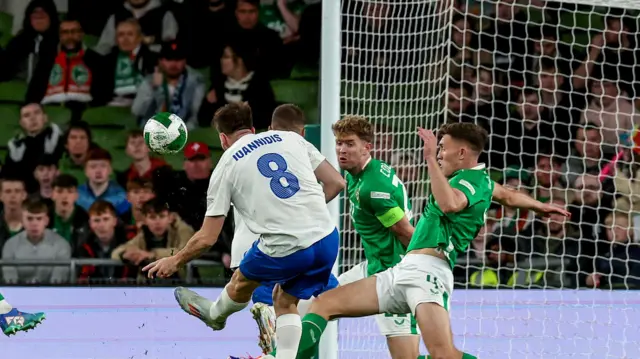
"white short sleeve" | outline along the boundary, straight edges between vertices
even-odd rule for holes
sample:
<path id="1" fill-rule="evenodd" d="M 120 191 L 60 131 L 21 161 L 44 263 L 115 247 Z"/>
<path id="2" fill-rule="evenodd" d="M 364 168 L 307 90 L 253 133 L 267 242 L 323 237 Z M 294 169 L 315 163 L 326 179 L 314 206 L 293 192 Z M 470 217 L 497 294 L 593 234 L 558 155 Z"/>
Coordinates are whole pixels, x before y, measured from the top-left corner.
<path id="1" fill-rule="evenodd" d="M 314 145 L 309 142 L 305 140 L 304 140 L 307 150 L 308 156 L 309 156 L 312 167 L 313 170 L 318 169 L 317 168 L 322 162 L 326 160 L 325 156 L 322 155 Z"/>
<path id="2" fill-rule="evenodd" d="M 207 207 L 205 216 L 209 217 L 222 216 L 226 216 L 231 206 L 231 197 L 232 185 L 229 179 L 229 171 L 223 163 L 219 163 L 212 174 L 207 193 Z"/>

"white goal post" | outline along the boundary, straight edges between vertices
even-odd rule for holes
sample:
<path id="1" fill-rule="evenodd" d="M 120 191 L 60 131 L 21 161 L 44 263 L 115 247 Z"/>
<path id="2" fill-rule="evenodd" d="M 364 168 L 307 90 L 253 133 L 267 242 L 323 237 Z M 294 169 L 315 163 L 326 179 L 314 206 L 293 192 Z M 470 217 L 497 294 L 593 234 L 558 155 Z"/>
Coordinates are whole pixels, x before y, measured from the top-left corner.
<path id="1" fill-rule="evenodd" d="M 375 124 L 374 156 L 390 163 L 409 189 L 415 214 L 422 212 L 429 188 L 415 127 L 436 128 L 446 121 L 473 121 L 487 128 L 490 136 L 486 157 L 497 182 L 524 190 L 541 200 L 568 205 L 573 218 L 561 224 L 556 217 L 546 222 L 531 214 L 496 207 L 491 210 L 485 227 L 455 269 L 456 287 L 452 296 L 451 317 L 456 346 L 480 358 L 640 358 L 640 168 L 627 148 L 617 170 L 601 182 L 598 174 L 621 148 L 618 140 L 640 123 L 640 0 L 323 0 L 321 94 L 321 150 L 337 168 L 331 125 L 345 114 L 363 115 Z M 323 336 L 320 359 L 390 358 L 373 318 L 342 319 Z M 335 272 L 342 273 L 364 258 L 358 236 L 352 228 L 343 197 L 329 205 L 341 230 L 341 251 Z M 593 38 L 605 28 L 615 31 L 616 21 L 624 13 L 618 50 L 615 39 L 604 40 L 609 54 L 603 57 L 588 55 L 598 44 Z M 554 120 L 539 115 L 548 105 L 549 78 L 558 88 L 549 96 L 566 112 L 554 112 Z M 497 10 L 512 17 L 510 29 L 525 29 L 505 35 L 499 28 Z M 565 139 L 555 124 L 575 115 Z M 547 126 L 533 137 L 530 120 Z M 611 61 L 611 51 L 624 51 L 615 65 Z M 488 115 L 477 110 L 484 103 L 492 106 Z M 517 66 L 511 59 L 519 56 L 527 59 Z"/>

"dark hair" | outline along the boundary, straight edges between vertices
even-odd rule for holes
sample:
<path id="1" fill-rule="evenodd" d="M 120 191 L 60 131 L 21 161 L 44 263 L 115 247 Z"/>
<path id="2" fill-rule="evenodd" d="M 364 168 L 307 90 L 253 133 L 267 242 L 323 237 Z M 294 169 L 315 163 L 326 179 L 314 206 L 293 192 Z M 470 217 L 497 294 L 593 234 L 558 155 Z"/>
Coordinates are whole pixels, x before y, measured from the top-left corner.
<path id="1" fill-rule="evenodd" d="M 277 107 L 274 111 L 272 116 L 271 125 L 272 129 L 288 131 L 299 131 L 305 126 L 306 122 L 304 112 L 297 106 L 293 104 L 284 104 Z"/>
<path id="2" fill-rule="evenodd" d="M 214 116 L 213 121 L 214 126 L 218 132 L 228 135 L 240 130 L 248 130 L 253 128 L 252 112 L 250 106 L 245 101 L 240 103 L 231 103 L 224 106 L 217 110 Z"/>
<path id="3" fill-rule="evenodd" d="M 540 151 L 536 156 L 536 164 L 540 162 L 543 159 L 548 158 L 551 164 L 554 165 L 558 166 L 562 164 L 562 161 L 560 157 L 552 154 L 552 150 L 549 148 L 542 148 L 538 151 Z"/>
<path id="4" fill-rule="evenodd" d="M 557 26 L 553 26 L 548 24 L 543 24 L 540 28 L 540 39 L 547 38 L 552 38 L 556 40 L 559 38 L 558 33 L 559 28 Z"/>
<path id="5" fill-rule="evenodd" d="M 58 164 L 57 160 L 53 155 L 47 154 L 43 154 L 43 155 L 39 157 L 37 163 L 36 167 L 39 166 L 45 166 L 47 167 L 52 166 L 56 166 L 57 168 Z"/>
<path id="6" fill-rule="evenodd" d="M 451 123 L 443 125 L 439 130 L 438 134 L 439 136 L 450 135 L 453 139 L 466 142 L 470 146 L 472 150 L 478 153 L 482 152 L 485 146 L 488 137 L 488 133 L 484 128 L 472 123 L 462 123 Z"/>
<path id="7" fill-rule="evenodd" d="M 88 140 L 91 147 L 92 139 L 92 134 L 90 126 L 87 122 L 83 121 L 75 121 L 70 123 L 68 128 L 66 132 L 65 133 L 65 144 L 68 140 L 69 134 L 74 130 L 80 131 L 84 131 L 88 138 Z"/>
<path id="8" fill-rule="evenodd" d="M 247 3 L 255 6 L 258 7 L 260 6 L 260 0 L 237 0 L 236 2 L 236 6 L 241 3 Z"/>
<path id="9" fill-rule="evenodd" d="M 108 213 L 112 214 L 114 217 L 118 215 L 115 208 L 113 204 L 109 202 L 102 200 L 96 200 L 90 207 L 88 211 L 89 216 L 95 215 L 99 215 L 103 214 Z"/>
<path id="10" fill-rule="evenodd" d="M 229 42 L 225 44 L 225 48 L 227 47 L 231 49 L 235 58 L 242 60 L 245 66 L 248 71 L 253 71 L 256 67 L 255 59 L 257 54 L 254 48 L 241 41 L 235 40 Z"/>
<path id="11" fill-rule="evenodd" d="M 32 105 L 34 105 L 38 107 L 42 110 L 44 111 L 44 106 L 42 104 L 35 102 L 23 102 L 20 107 L 20 111 L 26 107 Z"/>
<path id="12" fill-rule="evenodd" d="M 29 198 L 22 203 L 22 208 L 27 212 L 35 214 L 39 214 L 44 213 L 48 214 L 49 210 L 48 206 L 45 202 L 38 198 Z"/>
<path id="13" fill-rule="evenodd" d="M 553 70 L 552 74 L 555 75 L 560 67 L 560 65 L 556 63 L 556 60 L 552 58 L 546 57 L 542 57 L 540 61 L 540 69 L 541 71 L 545 70 L 551 72 L 550 70 Z"/>
<path id="14" fill-rule="evenodd" d="M 8 174 L 9 175 L 3 175 L 3 176 L 0 180 L 0 191 L 2 188 L 2 186 L 4 182 L 18 182 L 22 184 L 24 189 L 26 190 L 26 185 L 25 180 L 17 176 Z"/>
<path id="15" fill-rule="evenodd" d="M 144 137 L 144 133 L 143 130 L 139 129 L 133 129 L 127 132 L 125 144 L 128 144 L 131 139 L 138 138 L 142 138 Z"/>
<path id="16" fill-rule="evenodd" d="M 154 187 L 153 183 L 151 180 L 142 178 L 141 177 L 137 177 L 129 180 L 126 184 L 126 190 L 129 191 L 136 189 L 149 189 L 153 191 Z"/>
<path id="17" fill-rule="evenodd" d="M 59 174 L 54 180 L 52 184 L 52 188 L 61 188 L 66 189 L 77 188 L 78 186 L 78 181 L 74 176 L 67 174 Z"/>
<path id="18" fill-rule="evenodd" d="M 155 214 L 159 214 L 163 212 L 169 212 L 170 210 L 167 202 L 162 200 L 158 198 L 152 198 L 144 203 L 142 206 L 141 212 L 145 215 Z"/>
<path id="19" fill-rule="evenodd" d="M 89 151 L 85 164 L 89 162 L 90 161 L 105 160 L 111 163 L 112 161 L 112 157 L 110 153 L 106 150 L 102 148 L 98 147 L 95 148 Z"/>
<path id="20" fill-rule="evenodd" d="M 467 96 L 471 96 L 473 93 L 473 88 L 469 82 L 467 81 L 461 81 L 452 77 L 451 76 L 448 80 L 448 87 L 449 89 L 453 88 L 454 89 L 461 89 L 462 91 L 466 91 L 467 95 Z"/>

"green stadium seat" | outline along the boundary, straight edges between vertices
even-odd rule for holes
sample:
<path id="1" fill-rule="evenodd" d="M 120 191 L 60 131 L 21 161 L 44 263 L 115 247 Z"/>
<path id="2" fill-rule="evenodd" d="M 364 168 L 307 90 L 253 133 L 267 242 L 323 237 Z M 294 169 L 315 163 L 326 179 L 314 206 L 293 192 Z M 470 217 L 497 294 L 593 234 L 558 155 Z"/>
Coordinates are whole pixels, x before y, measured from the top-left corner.
<path id="1" fill-rule="evenodd" d="M 117 171 L 122 171 L 129 167 L 131 163 L 131 159 L 126 156 L 126 154 L 123 149 L 119 150 L 110 150 L 110 153 L 112 157 L 112 168 Z"/>
<path id="2" fill-rule="evenodd" d="M 119 150 L 124 150 L 125 145 L 126 131 L 122 129 L 106 127 L 97 126 L 97 127 L 92 128 L 93 141 L 101 147 L 106 149 L 110 151 Z"/>
<path id="3" fill-rule="evenodd" d="M 131 128 L 137 127 L 136 118 L 131 113 L 129 108 L 113 107 L 107 106 L 103 107 L 88 108 L 83 114 L 83 119 L 93 127 Z"/>
<path id="4" fill-rule="evenodd" d="M 199 128 L 189 131 L 188 136 L 188 142 L 202 142 L 208 145 L 212 149 L 220 149 L 222 148 L 220 143 L 219 136 L 216 130 L 212 128 Z"/>
<path id="5" fill-rule="evenodd" d="M 7 82 L 0 83 L 0 101 L 21 103 L 25 100 L 27 89 L 27 84 L 21 81 L 11 81 Z"/>
<path id="6" fill-rule="evenodd" d="M 95 47 L 97 44 L 99 40 L 99 37 L 92 35 L 85 34 L 83 41 L 86 47 L 91 48 Z"/>
<path id="7" fill-rule="evenodd" d="M 319 72 L 318 68 L 309 67 L 305 66 L 295 66 L 292 70 L 290 75 L 290 79 L 299 80 L 318 80 L 319 76 Z"/>
<path id="8" fill-rule="evenodd" d="M 299 106 L 304 107 L 309 106 L 307 105 L 317 106 L 319 99 L 319 82 L 316 80 L 275 80 L 270 82 L 275 94 L 276 100 L 283 103 L 293 103 Z"/>
<path id="9" fill-rule="evenodd" d="M 0 46 L 4 48 L 8 44 L 12 37 L 12 33 L 13 17 L 11 14 L 0 12 Z"/>
<path id="10" fill-rule="evenodd" d="M 18 129 L 19 125 L 19 117 L 20 119 L 19 105 L 15 104 L 0 104 L 0 123 L 2 124 L 3 128 L 9 125 Z"/>
<path id="11" fill-rule="evenodd" d="M 182 152 L 179 153 L 161 156 L 174 170 L 182 170 L 183 166 L 184 157 Z"/>
<path id="12" fill-rule="evenodd" d="M 61 126 L 66 125 L 71 119 L 71 110 L 60 105 L 53 105 L 51 106 L 45 106 L 45 112 L 48 117 L 50 122 L 55 123 Z"/>

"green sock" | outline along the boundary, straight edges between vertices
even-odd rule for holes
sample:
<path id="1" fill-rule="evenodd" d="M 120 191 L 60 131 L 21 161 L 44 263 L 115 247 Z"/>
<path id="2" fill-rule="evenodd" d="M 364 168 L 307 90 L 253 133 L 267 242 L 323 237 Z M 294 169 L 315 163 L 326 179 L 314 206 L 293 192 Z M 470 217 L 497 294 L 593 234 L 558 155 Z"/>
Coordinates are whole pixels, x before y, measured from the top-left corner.
<path id="1" fill-rule="evenodd" d="M 5 299 L 2 294 L 1 292 L 0 294 L 0 301 L 1 301 Z"/>
<path id="2" fill-rule="evenodd" d="M 315 358 L 319 358 L 319 346 L 316 346 L 316 351 L 314 355 Z M 274 349 L 273 351 L 268 354 L 276 358 L 277 349 Z M 426 359 L 426 357 L 424 356 L 422 356 L 417 359 Z"/>
<path id="3" fill-rule="evenodd" d="M 419 359 L 427 359 L 427 356 L 423 355 L 419 355 L 418 358 Z"/>
<path id="4" fill-rule="evenodd" d="M 322 317 L 314 313 L 307 313 L 302 319 L 302 334 L 296 359 L 317 359 L 317 355 L 321 336 L 327 325 L 328 321 Z"/>

